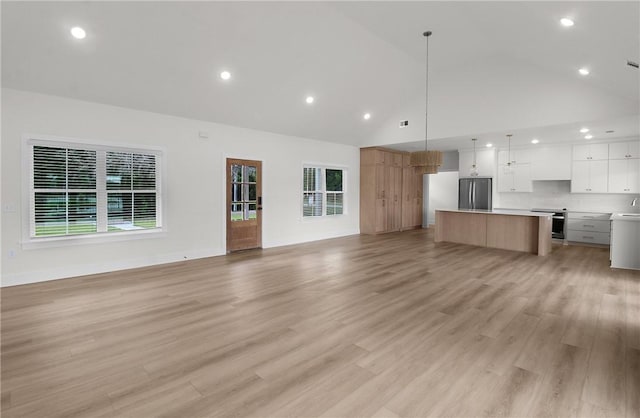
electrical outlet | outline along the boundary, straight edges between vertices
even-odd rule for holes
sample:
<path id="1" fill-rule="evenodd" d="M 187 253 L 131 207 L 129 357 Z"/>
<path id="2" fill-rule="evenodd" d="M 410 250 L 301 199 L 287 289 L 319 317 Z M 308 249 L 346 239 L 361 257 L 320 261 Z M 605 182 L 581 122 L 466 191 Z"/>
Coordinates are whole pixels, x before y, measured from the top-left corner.
<path id="1" fill-rule="evenodd" d="M 13 249 L 9 249 L 8 252 L 8 258 L 15 258 L 16 254 L 15 250 Z"/>
<path id="2" fill-rule="evenodd" d="M 11 203 L 6 203 L 8 204 L 3 204 L 2 209 L 3 207 L 3 212 L 8 213 L 12 213 L 16 212 L 16 208 L 15 204 Z"/>
<path id="3" fill-rule="evenodd" d="M 400 121 L 400 128 L 404 128 L 408 126 L 408 120 L 404 120 Z"/>

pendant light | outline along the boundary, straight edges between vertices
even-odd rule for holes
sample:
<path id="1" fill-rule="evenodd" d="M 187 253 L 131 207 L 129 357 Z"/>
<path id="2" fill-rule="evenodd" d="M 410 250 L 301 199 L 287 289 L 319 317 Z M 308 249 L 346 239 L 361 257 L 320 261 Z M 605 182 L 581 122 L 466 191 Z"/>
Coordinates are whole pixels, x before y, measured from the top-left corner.
<path id="1" fill-rule="evenodd" d="M 472 138 L 473 146 L 473 164 L 470 171 L 470 176 L 472 177 L 476 177 L 478 176 L 476 148 L 476 144 L 477 138 Z"/>
<path id="2" fill-rule="evenodd" d="M 511 140 L 512 134 L 507 134 L 508 142 L 508 161 L 504 169 L 504 174 L 509 174 L 513 172 L 512 162 L 511 157 Z"/>
<path id="3" fill-rule="evenodd" d="M 416 173 L 427 174 L 436 174 L 438 171 L 438 167 L 442 165 L 443 155 L 441 151 L 428 151 L 428 97 L 429 75 L 429 37 L 432 35 L 432 31 L 427 31 L 422 34 L 426 39 L 426 77 L 425 100 L 425 147 L 424 151 L 418 151 L 411 153 L 410 160 L 410 165 L 415 167 Z"/>

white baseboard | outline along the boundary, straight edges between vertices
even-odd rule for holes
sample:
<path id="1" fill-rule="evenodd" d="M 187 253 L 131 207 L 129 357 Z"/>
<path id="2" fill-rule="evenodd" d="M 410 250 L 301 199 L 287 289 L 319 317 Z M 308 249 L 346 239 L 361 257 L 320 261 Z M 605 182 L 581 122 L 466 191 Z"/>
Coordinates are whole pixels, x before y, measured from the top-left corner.
<path id="1" fill-rule="evenodd" d="M 284 242 L 280 241 L 263 242 L 263 248 L 272 248 L 290 245 L 300 244 L 328 239 L 338 238 L 343 237 L 354 235 L 358 235 L 360 233 L 359 229 L 357 230 L 325 233 L 321 237 L 305 238 L 297 240 Z"/>
<path id="2" fill-rule="evenodd" d="M 4 274 L 1 279 L 1 286 L 6 287 L 75 277 L 87 275 L 104 273 L 135 268 L 164 264 L 180 261 L 217 256 L 225 254 L 223 250 L 210 248 L 196 251 L 175 253 L 128 259 L 115 261 L 107 263 L 98 263 L 66 266 L 61 268 L 35 271 L 8 275 Z"/>
<path id="3" fill-rule="evenodd" d="M 56 269 L 51 269 L 12 274 L 2 274 L 0 286 L 5 287 L 21 285 L 68 278 L 123 270 L 164 264 L 192 259 L 196 259 L 224 255 L 225 251 L 219 248 L 210 248 L 196 251 L 165 254 L 121 260 L 105 263 L 84 264 L 67 266 Z M 341 237 L 360 234 L 358 229 L 353 231 L 329 232 L 320 237 L 284 242 L 274 241 L 263 243 L 263 248 L 271 248 Z"/>

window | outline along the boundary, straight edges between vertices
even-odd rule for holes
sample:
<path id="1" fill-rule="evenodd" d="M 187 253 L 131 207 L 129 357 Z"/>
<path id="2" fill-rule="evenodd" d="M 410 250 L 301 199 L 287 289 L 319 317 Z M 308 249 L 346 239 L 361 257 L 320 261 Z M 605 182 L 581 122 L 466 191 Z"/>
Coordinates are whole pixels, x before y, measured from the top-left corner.
<path id="1" fill-rule="evenodd" d="M 257 205 L 258 201 L 257 194 L 257 167 L 249 165 L 232 164 L 231 169 L 232 178 L 231 193 L 231 222 L 257 219 Z"/>
<path id="2" fill-rule="evenodd" d="M 308 217 L 334 215 L 344 214 L 344 189 L 343 185 L 344 171 L 340 169 L 313 167 L 303 167 L 303 217 Z"/>
<path id="3" fill-rule="evenodd" d="M 66 143 L 32 139 L 29 143 L 30 157 L 30 229 L 29 234 L 31 238 L 71 236 L 155 229 L 161 227 L 160 208 L 159 169 L 160 155 L 158 151 L 103 147 L 85 144 Z"/>

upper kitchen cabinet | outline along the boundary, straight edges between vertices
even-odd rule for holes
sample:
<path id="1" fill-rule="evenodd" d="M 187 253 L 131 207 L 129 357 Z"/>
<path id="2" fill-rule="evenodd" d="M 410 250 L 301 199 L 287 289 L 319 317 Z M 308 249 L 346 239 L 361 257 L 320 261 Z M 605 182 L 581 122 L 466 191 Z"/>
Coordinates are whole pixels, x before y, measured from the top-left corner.
<path id="1" fill-rule="evenodd" d="M 581 161 L 602 160 L 606 160 L 610 157 L 608 157 L 609 148 L 608 144 L 586 144 L 582 145 L 573 145 L 573 161 Z"/>
<path id="2" fill-rule="evenodd" d="M 531 150 L 532 180 L 571 180 L 571 164 L 572 158 L 570 145 L 564 146 L 542 147 Z"/>
<path id="3" fill-rule="evenodd" d="M 609 193 L 640 193 L 640 159 L 636 158 L 628 158 L 626 159 L 613 159 L 609 161 L 608 184 L 608 189 Z"/>
<path id="4" fill-rule="evenodd" d="M 494 177 L 495 157 L 495 152 L 491 148 L 486 150 L 479 150 L 476 154 L 476 165 L 479 176 Z M 469 177 L 471 168 L 473 164 L 473 151 L 459 151 L 459 177 Z"/>
<path id="5" fill-rule="evenodd" d="M 587 161 L 573 161 L 572 168 L 571 191 L 573 193 L 607 193 L 608 179 L 608 160 L 589 160 Z"/>
<path id="6" fill-rule="evenodd" d="M 513 164 L 509 167 L 505 165 L 499 166 L 497 178 L 498 184 L 498 192 L 532 192 L 531 169 L 531 164 Z"/>
<path id="7" fill-rule="evenodd" d="M 498 165 L 506 165 L 510 160 L 511 164 L 527 164 L 532 162 L 532 155 L 533 153 L 531 149 L 518 149 L 514 150 L 512 149 L 510 153 L 510 159 L 508 150 L 503 150 L 499 151 L 498 156 Z"/>
<path id="8" fill-rule="evenodd" d="M 628 142 L 621 142 L 613 143 L 609 144 L 609 159 L 635 159 L 640 158 L 640 141 L 632 141 Z"/>

